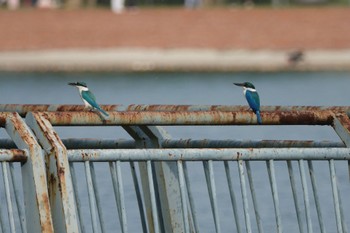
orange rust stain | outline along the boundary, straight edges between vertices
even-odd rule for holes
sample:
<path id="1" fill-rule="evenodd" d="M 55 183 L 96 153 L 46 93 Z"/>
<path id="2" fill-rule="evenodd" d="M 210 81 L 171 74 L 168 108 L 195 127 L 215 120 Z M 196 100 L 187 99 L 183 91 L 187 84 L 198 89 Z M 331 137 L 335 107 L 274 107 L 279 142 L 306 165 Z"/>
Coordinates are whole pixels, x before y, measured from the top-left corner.
<path id="1" fill-rule="evenodd" d="M 51 212 L 50 208 L 49 199 L 47 195 L 46 194 L 42 194 L 41 198 L 43 203 L 44 210 L 45 216 L 46 218 L 43 220 L 44 222 L 41 221 L 41 226 L 42 232 L 48 233 L 53 232 L 53 228 L 51 216 Z"/>
<path id="2" fill-rule="evenodd" d="M 18 162 L 25 162 L 27 161 L 27 157 L 24 152 L 24 151 L 17 149 L 13 149 L 11 150 L 13 153 L 13 158 L 9 161 Z"/>

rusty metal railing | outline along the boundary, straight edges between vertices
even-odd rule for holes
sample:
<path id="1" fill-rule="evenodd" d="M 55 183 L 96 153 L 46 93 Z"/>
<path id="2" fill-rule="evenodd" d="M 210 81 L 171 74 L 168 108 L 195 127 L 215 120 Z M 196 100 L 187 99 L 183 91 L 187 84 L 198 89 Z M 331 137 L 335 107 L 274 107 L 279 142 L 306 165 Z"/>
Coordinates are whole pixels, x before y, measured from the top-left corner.
<path id="1" fill-rule="evenodd" d="M 0 154 L 9 218 L 0 218 L 0 225 L 5 227 L 7 221 L 11 232 L 17 232 L 20 226 L 22 232 L 131 232 L 134 222 L 129 220 L 131 211 L 134 217 L 139 216 L 138 229 L 143 232 L 297 232 L 348 232 L 349 201 L 343 199 L 348 193 L 347 163 L 350 159 L 350 132 L 349 107 L 273 106 L 262 107 L 262 119 L 265 125 L 327 125 L 334 129 L 341 141 L 302 141 L 280 140 L 248 141 L 226 140 L 174 140 L 159 126 L 194 125 L 256 125 L 256 116 L 244 106 L 188 106 L 166 105 L 106 105 L 102 107 L 110 113 L 109 120 L 101 119 L 96 113 L 84 111 L 83 106 L 58 105 L 0 105 L 0 122 L 11 138 L 0 140 Z M 121 126 L 134 140 L 68 139 L 61 140 L 55 130 L 55 126 Z M 22 189 L 18 191 L 13 182 L 12 162 L 21 162 Z M 110 180 L 109 188 L 103 187 L 111 191 L 110 199 L 102 195 L 99 180 L 102 175 Z M 99 166 L 109 169 L 108 174 L 103 173 Z M 130 201 L 137 207 L 138 214 L 130 205 Z M 12 206 L 11 199 L 15 197 L 17 205 Z M 19 191 L 23 193 L 23 206 L 20 199 Z M 14 215 L 13 209 L 17 209 L 18 216 Z M 119 219 L 111 224 L 109 219 Z M 203 180 L 194 182 L 194 178 Z M 116 214 L 111 218 L 110 213 Z"/>

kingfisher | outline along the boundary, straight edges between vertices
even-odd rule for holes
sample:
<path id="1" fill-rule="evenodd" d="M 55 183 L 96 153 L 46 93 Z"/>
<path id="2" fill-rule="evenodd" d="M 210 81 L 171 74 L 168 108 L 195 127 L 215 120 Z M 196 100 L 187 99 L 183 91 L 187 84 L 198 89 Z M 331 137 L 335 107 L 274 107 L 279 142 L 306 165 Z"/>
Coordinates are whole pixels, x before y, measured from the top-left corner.
<path id="1" fill-rule="evenodd" d="M 253 84 L 249 82 L 246 82 L 242 83 L 235 83 L 233 84 L 239 86 L 243 87 L 243 93 L 250 107 L 256 115 L 258 124 L 262 124 L 262 122 L 260 114 L 260 99 L 258 94 Z"/>
<path id="2" fill-rule="evenodd" d="M 101 113 L 106 117 L 109 117 L 109 114 L 105 111 L 97 104 L 96 99 L 94 95 L 88 88 L 85 82 L 78 82 L 74 83 L 68 83 L 69 85 L 77 87 L 79 91 L 80 96 L 82 99 L 86 107 L 93 110 L 97 110 Z"/>

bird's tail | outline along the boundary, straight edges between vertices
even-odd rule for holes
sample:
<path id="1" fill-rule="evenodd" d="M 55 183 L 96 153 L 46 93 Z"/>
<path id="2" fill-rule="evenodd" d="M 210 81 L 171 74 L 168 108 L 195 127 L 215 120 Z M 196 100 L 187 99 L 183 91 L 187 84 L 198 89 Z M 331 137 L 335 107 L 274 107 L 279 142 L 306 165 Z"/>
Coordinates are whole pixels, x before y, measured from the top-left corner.
<path id="1" fill-rule="evenodd" d="M 261 118 L 260 111 L 256 111 L 257 120 L 258 124 L 262 124 L 262 119 Z"/>
<path id="2" fill-rule="evenodd" d="M 101 108 L 99 107 L 97 108 L 105 117 L 109 117 L 109 114 Z"/>

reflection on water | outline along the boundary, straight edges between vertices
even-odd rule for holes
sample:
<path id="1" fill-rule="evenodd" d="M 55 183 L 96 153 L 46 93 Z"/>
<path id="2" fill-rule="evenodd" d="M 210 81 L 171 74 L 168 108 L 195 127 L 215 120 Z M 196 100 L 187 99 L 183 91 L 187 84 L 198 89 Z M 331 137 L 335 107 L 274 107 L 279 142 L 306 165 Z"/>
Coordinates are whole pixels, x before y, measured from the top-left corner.
<path id="1" fill-rule="evenodd" d="M 76 89 L 66 85 L 72 81 L 85 81 L 95 94 L 100 104 L 180 104 L 223 105 L 246 105 L 241 89 L 231 84 L 235 82 L 250 81 L 255 85 L 259 93 L 262 105 L 320 105 L 324 106 L 349 105 L 350 101 L 349 87 L 350 83 L 350 74 L 346 72 L 337 73 L 181 73 L 86 73 L 0 73 L 0 98 L 2 103 L 33 104 L 82 104 Z M 256 140 L 265 139 L 307 139 L 340 141 L 330 127 L 324 126 L 194 126 L 170 127 L 166 130 L 175 138 L 240 139 Z M 213 232 L 214 228 L 208 196 L 202 194 L 207 192 L 201 163 L 191 163 L 189 167 L 191 184 L 196 198 L 197 213 L 206 213 L 199 220 L 202 232 Z M 292 212 L 282 211 L 282 218 L 284 226 L 292 232 L 298 230 L 293 210 L 294 206 L 289 206 L 285 203 L 292 198 L 286 164 L 281 162 L 276 162 L 276 170 L 281 209 L 286 211 L 291 208 Z M 274 223 L 274 215 L 271 209 L 272 203 L 270 187 L 265 185 L 268 178 L 266 168 L 262 162 L 253 162 L 252 167 L 254 172 L 253 176 L 258 192 L 258 198 L 263 218 L 267 222 Z M 57 132 L 63 138 L 78 137 L 105 138 L 131 138 L 121 127 L 78 127 L 56 127 Z M 223 232 L 231 232 L 235 231 L 233 220 L 229 197 L 222 163 L 214 163 L 216 174 L 219 205 L 222 228 Z M 124 163 L 123 168 L 123 173 L 128 221 L 130 223 L 139 217 L 128 164 Z M 108 164 L 98 164 L 95 168 L 97 173 L 102 174 L 97 177 L 101 197 L 105 208 L 110 206 L 108 200 L 113 202 Z M 81 181 L 78 186 L 84 210 L 88 213 L 88 203 L 82 165 L 78 163 L 77 170 Z M 108 232 L 115 232 L 115 220 L 118 216 L 114 207 L 110 212 L 103 215 Z M 328 165 L 324 162 L 317 162 L 317 176 L 323 180 L 329 180 Z M 320 199 L 330 202 L 331 187 L 320 186 Z M 324 211 L 325 219 L 333 224 L 335 219 L 327 215 L 335 216 L 331 202 Z M 343 184 L 347 184 L 346 164 L 339 164 L 341 178 L 339 182 Z M 140 232 L 140 225 L 138 221 L 135 224 L 129 224 L 129 232 Z M 349 216 L 349 198 L 343 199 L 343 205 L 347 212 L 344 216 Z M 240 190 L 238 178 L 234 177 L 234 184 L 235 190 Z M 265 225 L 265 232 L 274 229 L 275 224 Z M 237 174 L 237 166 L 232 164 L 233 174 Z M 342 188 L 345 192 L 350 193 L 349 188 Z M 87 228 L 91 223 L 86 219 Z M 328 172 L 323 173 L 321 168 Z M 2 130 L 1 136 L 5 136 Z"/>

